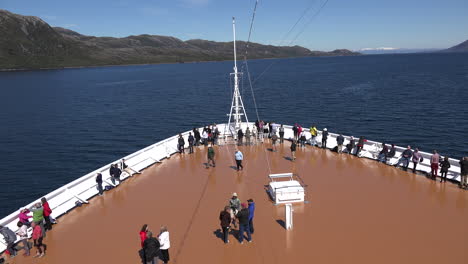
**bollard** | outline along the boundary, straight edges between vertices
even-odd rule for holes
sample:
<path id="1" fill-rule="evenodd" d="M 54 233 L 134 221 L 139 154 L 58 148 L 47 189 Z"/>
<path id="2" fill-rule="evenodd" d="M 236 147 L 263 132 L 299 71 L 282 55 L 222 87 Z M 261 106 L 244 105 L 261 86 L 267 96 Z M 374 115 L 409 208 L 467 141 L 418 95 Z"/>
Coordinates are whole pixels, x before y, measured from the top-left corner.
<path id="1" fill-rule="evenodd" d="M 292 205 L 293 204 L 289 203 L 285 205 L 285 220 L 286 230 L 292 229 L 293 227 L 293 210 Z"/>

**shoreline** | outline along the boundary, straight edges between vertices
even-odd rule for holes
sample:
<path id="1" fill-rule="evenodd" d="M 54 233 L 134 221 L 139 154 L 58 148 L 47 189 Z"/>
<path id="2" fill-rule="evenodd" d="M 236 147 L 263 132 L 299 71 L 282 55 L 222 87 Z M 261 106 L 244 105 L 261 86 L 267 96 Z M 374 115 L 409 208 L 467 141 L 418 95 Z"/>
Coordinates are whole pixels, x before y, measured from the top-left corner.
<path id="1" fill-rule="evenodd" d="M 181 64 L 198 63 L 219 62 L 234 61 L 231 59 L 227 60 L 205 60 L 201 61 L 173 62 L 148 63 L 134 64 L 117 64 L 101 65 L 79 66 L 54 67 L 36 68 L 14 68 L 0 69 L 0 72 L 12 72 L 35 71 L 58 70 L 72 69 L 93 68 L 109 67 L 130 66 L 156 65 L 167 64 Z M 265 60 L 282 59 L 305 58 L 312 58 L 335 57 L 348 57 L 363 56 L 367 56 L 364 54 L 359 54 L 357 55 L 341 55 L 319 56 L 310 56 L 288 57 L 280 57 L 262 58 L 248 59 L 249 61 L 254 60 Z"/>

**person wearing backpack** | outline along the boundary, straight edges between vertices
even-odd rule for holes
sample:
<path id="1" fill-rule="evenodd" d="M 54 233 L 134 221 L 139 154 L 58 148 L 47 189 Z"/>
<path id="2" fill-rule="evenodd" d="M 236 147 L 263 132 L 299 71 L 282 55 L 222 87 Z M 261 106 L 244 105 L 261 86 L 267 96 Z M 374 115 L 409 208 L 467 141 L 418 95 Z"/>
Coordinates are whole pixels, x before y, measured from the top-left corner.
<path id="1" fill-rule="evenodd" d="M 3 237 L 7 246 L 6 250 L 8 255 L 9 254 L 12 257 L 16 256 L 16 251 L 14 248 L 14 244 L 16 240 L 16 235 L 10 228 L 6 227 L 0 225 L 0 234 L 4 236 Z"/>

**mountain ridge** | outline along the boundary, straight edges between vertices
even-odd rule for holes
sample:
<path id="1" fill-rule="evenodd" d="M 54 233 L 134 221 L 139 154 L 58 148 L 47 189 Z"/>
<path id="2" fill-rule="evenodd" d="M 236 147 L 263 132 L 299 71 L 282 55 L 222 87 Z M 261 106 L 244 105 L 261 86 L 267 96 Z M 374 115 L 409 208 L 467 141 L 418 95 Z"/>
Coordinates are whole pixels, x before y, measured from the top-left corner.
<path id="1" fill-rule="evenodd" d="M 183 41 L 175 37 L 144 34 L 140 35 L 133 35 L 121 38 L 88 36 L 69 29 L 51 26 L 41 19 L 34 16 L 23 16 L 0 9 L 0 35 L 4 36 L 0 40 L 0 69 L 29 69 L 98 66 L 138 64 L 148 64 L 207 61 L 232 60 L 233 42 L 219 42 L 197 39 Z M 277 46 L 254 43 L 249 43 L 248 55 L 249 59 L 331 56 L 342 56 L 359 55 L 361 54 L 344 49 L 340 49 L 329 52 L 319 51 L 312 51 L 306 48 L 298 46 Z M 243 41 L 237 41 L 238 53 L 245 52 L 247 42 Z"/>

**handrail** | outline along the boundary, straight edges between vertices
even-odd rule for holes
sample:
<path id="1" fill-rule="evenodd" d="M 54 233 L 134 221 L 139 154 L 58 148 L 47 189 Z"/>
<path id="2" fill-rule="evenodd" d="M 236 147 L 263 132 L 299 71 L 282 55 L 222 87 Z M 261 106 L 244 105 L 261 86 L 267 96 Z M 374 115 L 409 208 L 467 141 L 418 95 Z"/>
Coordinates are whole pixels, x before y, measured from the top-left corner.
<path id="1" fill-rule="evenodd" d="M 44 196 L 50 203 L 53 211 L 59 211 L 59 214 L 52 214 L 57 218 L 75 207 L 72 203 L 71 208 L 69 203 L 78 200 L 87 200 L 97 194 L 96 188 L 95 177 L 97 173 L 104 173 L 109 169 L 111 165 L 120 162 L 121 158 L 103 166 L 49 193 Z M 165 153 L 164 157 L 168 157 L 178 151 L 176 147 L 178 134 L 155 143 L 142 149 L 123 157 L 128 162 L 141 156 L 144 158 L 136 163 L 136 165 L 143 164 L 145 169 L 158 161 L 152 157 L 149 152 L 154 150 L 155 153 Z M 15 228 L 19 212 L 15 211 L 0 220 L 0 225 L 7 226 L 11 228 Z M 452 166 L 449 171 L 453 175 L 452 180 L 458 181 L 460 174 L 459 166 L 457 160 L 451 158 L 449 161 Z M 363 147 L 363 151 L 370 151 L 369 147 L 380 146 L 383 144 L 375 141 L 368 140 Z M 225 135 L 230 134 L 230 130 L 226 129 L 227 124 L 218 124 L 217 126 L 221 135 Z M 329 132 L 330 148 L 334 147 L 337 143 L 330 140 L 336 138 L 339 134 Z M 283 125 L 285 132 L 285 136 L 292 136 L 292 126 L 287 125 Z M 246 125 L 255 129 L 254 122 L 244 123 L 240 126 L 245 129 Z M 432 154 L 426 152 L 420 151 L 421 155 L 428 160 Z M 21 208 L 30 208 L 40 199 L 37 199 Z M 406 149 L 404 147 L 396 146 L 397 151 L 401 152 Z M 2 242 L 0 238 L 0 253 L 4 250 Z M 189 131 L 181 133 L 184 137 L 188 136 Z M 168 149 L 168 144 L 174 144 L 172 150 Z M 108 182 L 111 176 L 107 176 L 103 181 Z M 377 158 L 370 156 L 363 156 L 374 160 Z M 344 136 L 345 140 L 349 141 L 350 136 Z M 318 132 L 317 138 L 321 137 L 321 131 Z M 84 194 L 88 192 L 87 197 L 81 197 Z M 59 197 L 66 194 L 68 198 Z M 307 127 L 303 131 L 310 132 Z M 68 195 L 67 191 L 73 193 L 73 195 Z M 61 199 L 57 203 L 54 198 Z M 66 210 L 61 207 L 68 206 Z M 93 193 L 88 193 L 92 189 Z M 421 164 L 423 167 L 427 164 Z M 152 159 L 148 162 L 146 161 Z"/>

